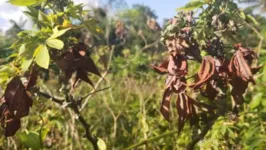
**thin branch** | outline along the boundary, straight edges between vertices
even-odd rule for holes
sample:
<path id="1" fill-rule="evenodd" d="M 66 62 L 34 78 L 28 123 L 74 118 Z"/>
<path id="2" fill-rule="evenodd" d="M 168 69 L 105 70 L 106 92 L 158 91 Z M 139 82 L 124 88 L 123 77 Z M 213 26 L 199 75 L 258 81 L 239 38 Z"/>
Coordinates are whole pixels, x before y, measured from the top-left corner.
<path id="1" fill-rule="evenodd" d="M 95 93 L 103 91 L 109 89 L 111 86 L 101 89 L 97 90 L 95 90 L 92 92 L 91 92 L 85 96 L 79 99 L 79 101 L 81 101 L 88 97 L 89 96 L 95 94 Z"/>
<path id="2" fill-rule="evenodd" d="M 256 28 L 245 21 L 243 21 L 246 26 L 255 32 L 260 39 L 263 39 L 263 37 L 260 33 Z"/>
<path id="3" fill-rule="evenodd" d="M 43 143 L 42 134 L 44 123 L 45 123 L 43 118 L 40 114 L 39 116 L 42 122 L 42 124 L 39 132 L 40 144 L 41 149 L 43 149 Z"/>
<path id="4" fill-rule="evenodd" d="M 244 20 L 244 24 L 249 28 L 252 30 L 254 31 L 252 32 L 255 32 L 260 40 L 258 44 L 258 46 L 255 52 L 256 52 L 256 53 L 259 57 L 260 52 L 264 39 L 263 35 L 253 26 L 245 21 Z M 257 66 L 258 61 L 257 59 L 254 64 L 256 64 Z"/>
<path id="5" fill-rule="evenodd" d="M 72 102 L 70 106 L 70 107 L 74 112 L 77 116 L 77 118 L 82 125 L 85 130 L 85 134 L 84 136 L 92 143 L 94 150 L 98 150 L 98 146 L 97 144 L 98 140 L 97 137 L 96 137 L 91 133 L 90 129 L 91 125 L 87 123 L 85 119 L 81 114 L 79 110 L 77 102 L 71 97 L 69 100 L 66 100 Z"/>
<path id="6" fill-rule="evenodd" d="M 92 143 L 94 150 L 98 150 L 97 141 L 98 141 L 97 137 L 93 136 L 90 130 L 90 128 L 91 126 L 89 125 L 81 114 L 78 108 L 78 101 L 75 101 L 72 96 L 68 96 L 68 92 L 65 93 L 66 97 L 66 101 L 70 103 L 71 104 L 67 106 L 71 109 L 72 109 L 77 116 L 77 118 L 84 128 L 85 130 L 85 137 Z M 48 94 L 40 91 L 39 89 L 37 92 L 40 96 L 46 97 L 44 98 L 50 99 L 54 102 L 61 105 L 61 106 L 64 105 L 64 100 L 61 100 L 51 96 L 51 95 Z"/>
<path id="7" fill-rule="evenodd" d="M 113 53 L 115 46 L 112 46 L 111 48 L 111 52 L 107 66 L 106 71 L 103 73 L 102 78 L 99 79 L 97 83 L 96 83 L 94 88 L 91 93 L 95 92 L 100 83 L 104 80 L 104 78 L 108 73 L 108 71 L 110 67 L 113 55 Z M 85 101 L 82 105 L 80 110 L 83 110 L 84 108 L 87 104 L 89 99 L 92 95 L 90 93 L 89 97 L 88 95 Z"/>
<path id="8" fill-rule="evenodd" d="M 156 40 L 156 41 L 152 43 L 147 45 L 140 50 L 141 51 L 143 51 L 152 47 L 159 43 L 160 40 Z"/>
<path id="9" fill-rule="evenodd" d="M 49 99 L 50 99 L 54 102 L 58 104 L 63 105 L 64 101 L 63 99 L 58 99 L 54 97 L 53 97 L 50 95 L 46 93 L 39 91 L 37 91 L 37 95 L 38 94 L 43 97 Z"/>
<path id="10" fill-rule="evenodd" d="M 93 89 L 91 93 L 94 93 L 101 82 L 103 81 L 105 76 L 106 76 L 108 72 L 107 71 L 103 73 L 105 74 L 102 75 L 102 79 L 101 77 L 95 85 L 95 88 Z M 89 94 L 86 98 L 85 102 L 83 103 L 80 109 L 81 110 L 85 109 L 84 108 L 87 104 L 89 99 L 92 95 L 93 94 Z"/>
<path id="11" fill-rule="evenodd" d="M 134 148 L 140 147 L 140 146 L 154 142 L 159 140 L 168 136 L 171 136 L 178 133 L 178 130 L 174 130 L 172 131 L 166 132 L 160 135 L 150 138 L 147 139 L 142 141 L 130 146 L 124 150 L 130 150 Z"/>

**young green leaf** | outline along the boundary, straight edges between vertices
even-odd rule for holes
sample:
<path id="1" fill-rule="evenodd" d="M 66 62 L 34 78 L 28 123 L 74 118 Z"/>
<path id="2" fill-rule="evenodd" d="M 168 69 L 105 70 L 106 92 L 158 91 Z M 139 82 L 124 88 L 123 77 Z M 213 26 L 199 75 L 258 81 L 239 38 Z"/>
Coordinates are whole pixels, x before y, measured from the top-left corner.
<path id="1" fill-rule="evenodd" d="M 30 148 L 34 150 L 37 150 L 41 148 L 41 143 L 40 139 L 39 135 L 40 137 L 39 133 L 31 131 L 27 132 L 24 132 L 19 134 L 18 137 L 21 142 L 26 145 Z"/>
<path id="2" fill-rule="evenodd" d="M 240 11 L 240 14 L 239 14 L 242 19 L 246 19 L 246 16 L 244 12 L 242 11 Z"/>
<path id="3" fill-rule="evenodd" d="M 33 59 L 26 59 L 22 61 L 22 63 L 21 68 L 22 72 L 26 72 L 32 63 Z"/>
<path id="4" fill-rule="evenodd" d="M 19 50 L 19 55 L 18 53 L 19 56 L 23 54 L 24 53 L 26 49 L 25 44 L 22 44 Z"/>
<path id="5" fill-rule="evenodd" d="M 246 18 L 248 20 L 254 23 L 255 25 L 259 25 L 258 21 L 252 16 L 251 15 L 247 15 Z"/>
<path id="6" fill-rule="evenodd" d="M 176 11 L 191 11 L 198 8 L 202 7 L 205 3 L 204 1 L 199 0 L 196 0 L 192 1 L 188 3 L 183 7 L 177 8 Z"/>
<path id="7" fill-rule="evenodd" d="M 39 45 L 36 49 L 34 53 L 36 63 L 41 67 L 47 69 L 48 69 L 50 60 L 50 57 L 47 47 L 43 45 Z"/>
<path id="8" fill-rule="evenodd" d="M 45 0 L 9 0 L 8 2 L 14 5 L 21 6 L 29 6 L 37 4 L 43 2 L 47 1 Z"/>
<path id="9" fill-rule="evenodd" d="M 97 143 L 99 150 L 106 150 L 107 149 L 106 146 L 105 142 L 100 138 L 98 138 L 98 142 Z"/>
<path id="10" fill-rule="evenodd" d="M 47 16 L 46 14 L 45 14 L 41 11 L 39 11 L 38 18 L 38 20 L 43 22 L 50 23 L 50 21 Z"/>
<path id="11" fill-rule="evenodd" d="M 50 39 L 59 37 L 60 36 L 64 34 L 69 30 L 72 28 L 65 28 L 67 29 L 60 30 L 56 30 L 56 29 L 52 31 L 54 32 L 52 36 L 51 35 Z"/>
<path id="12" fill-rule="evenodd" d="M 46 40 L 46 43 L 49 47 L 54 48 L 60 50 L 64 47 L 64 45 L 63 41 L 62 41 L 58 39 L 50 38 Z"/>
<path id="13" fill-rule="evenodd" d="M 259 92 L 261 93 L 257 93 L 253 98 L 250 104 L 250 108 L 253 109 L 259 106 L 261 102 L 263 95 L 263 93 Z"/>

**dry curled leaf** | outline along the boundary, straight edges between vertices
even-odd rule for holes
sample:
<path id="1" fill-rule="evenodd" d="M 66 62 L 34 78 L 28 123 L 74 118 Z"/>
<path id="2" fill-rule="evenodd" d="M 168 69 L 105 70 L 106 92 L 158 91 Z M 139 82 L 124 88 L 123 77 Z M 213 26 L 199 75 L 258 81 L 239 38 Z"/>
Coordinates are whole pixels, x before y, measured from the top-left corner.
<path id="1" fill-rule="evenodd" d="M 241 77 L 235 76 L 233 77 L 232 78 L 230 84 L 232 85 L 232 89 L 231 93 L 234 101 L 235 101 L 236 104 L 242 104 L 244 102 L 244 98 L 243 95 L 245 92 L 248 86 L 248 82 L 244 81 Z"/>
<path id="2" fill-rule="evenodd" d="M 101 77 L 100 73 L 97 68 L 94 62 L 87 54 L 86 48 L 85 44 L 81 43 L 74 45 L 73 48 L 68 51 L 64 53 L 58 58 L 56 62 L 59 68 L 65 72 L 65 76 L 67 81 L 71 78 L 74 73 L 76 72 L 76 76 L 75 80 L 72 85 L 72 87 L 75 87 L 77 83 L 78 80 L 80 79 L 88 83 L 93 86 L 93 85 L 92 81 L 88 78 L 88 73 L 92 73 L 97 75 Z"/>
<path id="3" fill-rule="evenodd" d="M 248 82 L 250 81 L 254 83 L 253 75 L 249 66 L 244 58 L 242 53 L 240 52 L 242 51 L 237 51 L 232 58 L 229 65 L 229 72 L 233 75 L 237 76 L 241 78 L 245 81 Z"/>
<path id="4" fill-rule="evenodd" d="M 26 90 L 27 90 L 36 85 L 38 77 L 38 69 L 36 65 L 35 64 L 32 68 L 32 69 L 29 75 L 28 74 L 28 79 L 26 80 L 28 80 L 26 85 L 25 86 Z"/>
<path id="5" fill-rule="evenodd" d="M 151 66 L 153 70 L 160 74 L 164 74 L 168 73 L 167 66 L 168 68 L 169 60 L 167 60 L 165 61 L 158 66 L 152 65 Z"/>
<path id="6" fill-rule="evenodd" d="M 205 111 L 208 112 L 212 112 L 214 108 L 209 105 L 204 103 L 200 103 L 188 96 L 186 92 L 181 92 L 183 93 L 179 93 L 178 96 L 176 103 L 177 110 L 178 114 L 178 130 L 179 132 L 183 129 L 184 125 L 187 120 L 190 120 L 191 126 L 195 125 L 195 118 L 197 114 L 197 110 L 200 108 Z"/>
<path id="7" fill-rule="evenodd" d="M 198 72 L 197 77 L 198 81 L 197 81 L 189 86 L 194 89 L 198 89 L 201 88 L 202 85 L 207 83 L 208 81 L 212 80 L 213 77 L 215 73 L 216 68 L 215 63 L 215 62 L 214 58 L 210 56 L 205 56 L 203 60 Z"/>
<path id="8" fill-rule="evenodd" d="M 94 87 L 93 83 L 92 82 L 89 78 L 88 76 L 88 72 L 85 70 L 78 69 L 77 72 L 74 82 L 72 86 L 72 88 L 75 88 L 76 85 L 79 80 L 80 79 L 86 82 Z"/>
<path id="9" fill-rule="evenodd" d="M 232 91 L 231 92 L 233 99 L 234 100 L 236 104 L 241 104 L 244 102 L 244 98 L 243 95 L 248 86 L 248 83 L 251 82 L 254 84 L 255 84 L 255 82 L 253 78 L 253 74 L 254 74 L 260 70 L 261 66 L 253 68 L 250 68 L 251 61 L 257 57 L 254 52 L 250 49 L 243 48 L 240 44 L 236 45 L 235 46 L 236 52 L 231 59 L 230 64 L 229 62 L 228 68 L 230 75 L 230 83 L 232 87 Z"/>
<path id="10" fill-rule="evenodd" d="M 169 74 L 174 75 L 178 77 L 185 77 L 183 76 L 187 75 L 187 61 L 185 57 L 183 55 L 179 54 L 175 56 L 170 55 L 172 56 L 169 57 L 169 61 L 167 69 L 168 69 Z"/>
<path id="11" fill-rule="evenodd" d="M 32 100 L 27 93 L 25 88 L 20 79 L 21 78 L 17 76 L 12 79 L 7 85 L 4 95 L 2 99 L 3 103 L 1 107 L 1 117 L 0 115 L 2 125 L 5 129 L 5 136 L 13 136 L 20 127 L 20 118 L 21 118 L 28 115 L 29 111 L 29 109 L 32 105 Z"/>
<path id="12" fill-rule="evenodd" d="M 163 95 L 163 99 L 162 101 L 160 110 L 165 119 L 170 122 L 170 111 L 169 113 L 170 109 L 170 101 L 172 92 L 169 87 L 168 89 L 166 89 Z"/>

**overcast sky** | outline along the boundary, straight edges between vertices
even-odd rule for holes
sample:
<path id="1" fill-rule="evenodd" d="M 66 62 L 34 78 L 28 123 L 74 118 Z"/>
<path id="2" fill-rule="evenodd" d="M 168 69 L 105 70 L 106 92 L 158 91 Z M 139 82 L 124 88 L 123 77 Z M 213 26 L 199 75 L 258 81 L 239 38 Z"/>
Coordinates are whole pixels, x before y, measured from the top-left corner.
<path id="1" fill-rule="evenodd" d="M 158 20 L 161 24 L 164 18 L 169 18 L 175 15 L 176 14 L 175 9 L 182 6 L 190 0 L 125 0 L 129 7 L 130 7 L 134 4 L 143 4 L 148 6 L 153 10 L 154 10 L 158 17 L 159 17 Z M 22 19 L 26 19 L 26 17 L 23 13 L 22 11 L 25 10 L 25 7 L 20 7 L 14 6 L 6 2 L 8 0 L 0 0 L 0 29 L 4 31 L 8 29 L 11 25 L 10 21 L 8 20 L 12 19 L 18 22 L 20 22 L 22 17 Z M 100 5 L 100 1 L 104 1 L 102 0 L 74 0 L 75 3 L 84 3 L 85 5 L 98 6 Z M 28 24 L 28 28 L 30 27 Z"/>

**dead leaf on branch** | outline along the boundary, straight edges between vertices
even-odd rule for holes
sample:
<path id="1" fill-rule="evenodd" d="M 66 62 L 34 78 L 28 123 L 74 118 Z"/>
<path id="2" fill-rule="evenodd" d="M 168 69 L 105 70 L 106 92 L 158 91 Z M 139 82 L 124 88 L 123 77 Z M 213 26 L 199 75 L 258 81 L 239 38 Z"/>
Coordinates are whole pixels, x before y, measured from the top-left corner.
<path id="1" fill-rule="evenodd" d="M 232 91 L 231 92 L 233 99 L 236 104 L 243 104 L 244 100 L 243 94 L 244 94 L 248 86 L 248 82 L 244 81 L 241 77 L 235 76 L 233 76 L 230 83 L 232 87 Z"/>
<path id="2" fill-rule="evenodd" d="M 189 120 L 190 120 L 190 125 L 192 126 L 196 124 L 198 122 L 195 122 L 197 113 L 198 110 L 201 109 L 209 113 L 213 111 L 215 109 L 209 105 L 204 103 L 200 103 L 188 96 L 186 92 L 181 92 L 183 93 L 179 93 L 178 96 L 176 103 L 177 110 L 178 114 L 178 129 L 179 133 L 181 132 L 183 128 L 186 121 Z"/>
<path id="3" fill-rule="evenodd" d="M 177 93 L 178 100 L 177 98 L 176 105 L 178 113 L 178 119 L 179 121 L 178 126 L 179 132 L 181 131 L 184 125 L 187 120 L 190 120 L 191 125 L 193 125 L 197 123 L 197 122 L 195 118 L 197 112 L 196 111 L 196 107 L 201 107 L 206 109 L 204 110 L 210 111 L 210 107 L 205 107 L 209 105 L 206 104 L 204 105 L 195 101 L 195 100 L 189 97 L 186 93 L 186 91 L 187 85 L 185 76 L 187 75 L 188 67 L 187 60 L 183 55 L 179 54 L 175 55 L 170 55 L 168 60 L 163 62 L 161 65 L 157 66 L 152 66 L 153 69 L 160 74 L 168 74 L 167 78 L 165 82 L 165 89 L 162 100 L 160 110 L 163 116 L 166 120 L 170 122 L 170 108 L 171 98 L 175 92 L 176 95 Z M 207 63 L 205 64 L 209 65 L 209 69 L 213 67 L 213 70 L 215 70 L 214 62 L 212 62 L 212 65 Z M 205 79 L 206 78 L 208 74 L 204 73 L 201 73 L 200 77 L 201 77 Z M 213 61 L 212 59 L 207 57 L 206 60 L 209 61 Z"/>
<path id="4" fill-rule="evenodd" d="M 168 89 L 166 89 L 163 95 L 163 99 L 162 101 L 160 110 L 165 119 L 170 122 L 170 111 L 169 113 L 170 109 L 170 101 L 172 92 L 169 87 Z"/>
<path id="5" fill-rule="evenodd" d="M 172 56 L 169 57 L 169 61 L 168 66 L 167 68 L 170 75 L 174 75 L 180 78 L 185 76 L 186 74 L 187 76 L 187 69 L 188 69 L 187 62 L 186 58 L 183 55 L 179 54 L 175 56 L 170 55 Z"/>
<path id="6" fill-rule="evenodd" d="M 167 67 L 168 69 L 169 60 L 165 60 L 167 61 L 162 62 L 159 66 L 151 65 L 152 69 L 158 73 L 162 75 L 168 73 Z"/>
<path id="7" fill-rule="evenodd" d="M 74 86 L 76 85 L 78 80 L 80 79 L 88 83 L 93 86 L 93 85 L 92 81 L 88 78 L 88 73 L 92 73 L 101 77 L 100 73 L 97 68 L 93 60 L 89 57 L 87 53 L 85 44 L 81 43 L 74 45 L 70 50 L 62 54 L 56 61 L 57 64 L 59 68 L 65 72 L 65 77 L 67 82 L 68 81 L 76 71 L 76 75 L 75 80 L 72 85 L 72 87 L 76 87 Z"/>
<path id="8" fill-rule="evenodd" d="M 85 70 L 78 69 L 77 72 L 74 82 L 72 86 L 74 88 L 79 80 L 80 79 L 86 82 L 94 87 L 93 83 L 92 82 L 89 78 L 88 76 L 88 72 Z"/>
<path id="9" fill-rule="evenodd" d="M 16 76 L 18 77 L 15 77 L 8 83 L 4 94 L 4 98 L 7 105 L 11 113 L 14 113 L 14 115 L 15 118 L 21 118 L 28 115 L 29 111 L 29 107 L 33 106 L 32 105 L 32 100 L 28 95 L 20 79 L 20 77 Z M 15 113 L 13 112 L 17 112 Z"/>
<path id="10" fill-rule="evenodd" d="M 231 59 L 229 66 L 229 72 L 233 75 L 237 76 L 243 79 L 244 81 L 249 82 L 255 83 L 253 78 L 253 74 L 252 73 L 249 65 L 248 65 L 246 60 L 245 60 L 241 51 L 237 51 Z"/>
<path id="11" fill-rule="evenodd" d="M 28 77 L 27 82 L 25 86 L 26 90 L 28 90 L 32 87 L 36 85 L 38 77 L 38 67 L 35 65 L 34 65 L 31 70 L 31 71 L 27 77 L 27 79 Z"/>
<path id="12" fill-rule="evenodd" d="M 260 69 L 262 66 L 257 67 L 253 68 L 250 67 L 252 61 L 257 57 L 254 52 L 250 49 L 244 48 L 240 45 L 242 44 L 238 44 L 234 46 L 237 51 L 236 52 L 231 59 L 231 60 L 228 66 L 229 73 L 230 79 L 230 83 L 232 87 L 232 91 L 231 92 L 233 99 L 234 100 L 236 104 L 241 104 L 244 102 L 244 98 L 243 95 L 245 92 L 248 86 L 248 83 L 251 82 L 254 84 L 255 84 L 255 82 L 253 78 L 253 74 L 257 73 Z"/>
<path id="13" fill-rule="evenodd" d="M 3 101 L 3 103 L 1 107 L 1 123 L 2 125 L 5 129 L 5 136 L 13 136 L 20 127 L 20 118 L 27 116 L 29 112 L 29 108 L 31 107 L 33 102 L 26 91 L 26 90 L 20 79 L 21 78 L 17 76 L 12 79 L 7 85 L 4 95 L 1 100 Z"/>
<path id="14" fill-rule="evenodd" d="M 214 58 L 210 56 L 205 56 L 203 60 L 198 72 L 197 77 L 197 79 L 199 80 L 189 86 L 194 89 L 198 89 L 202 87 L 202 85 L 207 83 L 208 81 L 212 80 L 214 75 L 215 75 L 216 65 L 215 67 L 215 62 Z"/>

